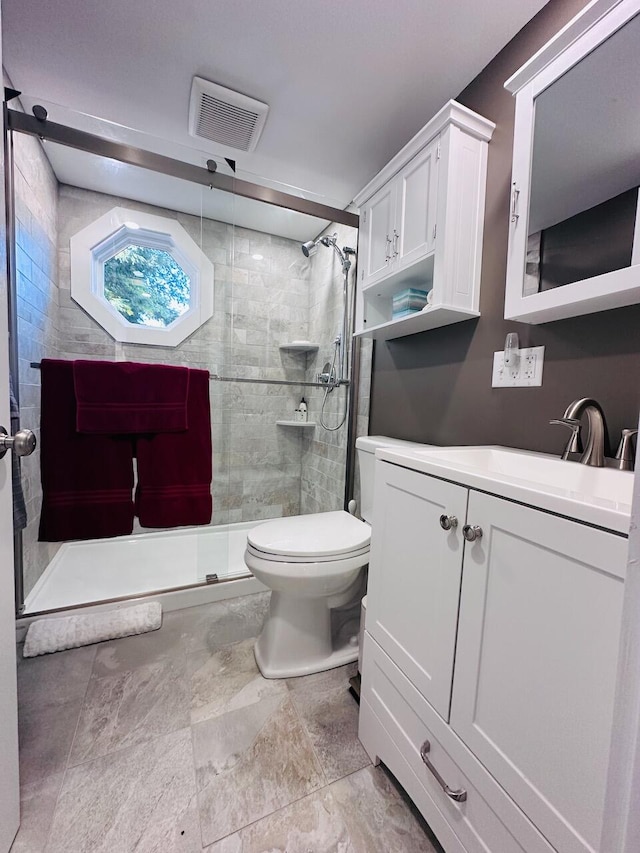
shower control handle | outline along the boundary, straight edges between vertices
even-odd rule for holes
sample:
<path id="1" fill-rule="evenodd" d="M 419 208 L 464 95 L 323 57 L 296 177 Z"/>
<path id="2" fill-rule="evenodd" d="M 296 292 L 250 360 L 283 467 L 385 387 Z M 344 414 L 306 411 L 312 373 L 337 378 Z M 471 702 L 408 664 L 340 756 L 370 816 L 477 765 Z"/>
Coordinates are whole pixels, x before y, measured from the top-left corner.
<path id="1" fill-rule="evenodd" d="M 458 524 L 458 519 L 455 515 L 450 516 L 442 514 L 439 519 L 440 526 L 443 530 L 448 531 L 457 528 Z"/>
<path id="2" fill-rule="evenodd" d="M 9 436 L 4 426 L 0 426 L 0 458 L 4 457 L 8 450 L 12 449 L 16 456 L 20 457 L 30 455 L 35 449 L 37 444 L 35 435 L 31 430 L 25 429 L 20 429 L 13 437 Z"/>

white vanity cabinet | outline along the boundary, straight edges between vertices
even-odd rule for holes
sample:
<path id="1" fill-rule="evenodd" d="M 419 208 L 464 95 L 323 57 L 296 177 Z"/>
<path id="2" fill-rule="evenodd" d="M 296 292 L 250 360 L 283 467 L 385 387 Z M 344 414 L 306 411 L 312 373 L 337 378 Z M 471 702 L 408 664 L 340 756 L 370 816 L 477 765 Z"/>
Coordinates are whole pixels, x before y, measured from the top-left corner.
<path id="1" fill-rule="evenodd" d="M 370 756 L 384 761 L 408 791 L 448 851 L 601 853 L 600 838 L 612 721 L 627 544 L 627 537 L 382 461 L 377 461 L 375 515 L 380 521 L 373 530 L 366 625 L 360 736 Z M 457 526 L 444 531 L 444 527 L 457 517 Z"/>
<path id="2" fill-rule="evenodd" d="M 464 520 L 466 513 L 467 489 L 386 463 L 376 463 L 375 505 L 385 509 L 376 516 L 376 535 L 372 538 L 367 607 L 367 629 L 379 645 L 400 667 L 443 718 L 448 721 L 455 646 L 463 551 L 462 539 L 453 526 L 447 535 L 439 526 L 440 515 Z M 442 533 L 425 547 L 425 530 L 436 529 Z"/>
<path id="3" fill-rule="evenodd" d="M 479 316 L 479 294 L 488 142 L 496 125 L 451 100 L 354 199 L 360 210 L 359 263 L 356 300 L 356 335 L 368 335 L 381 339 L 393 338 Z M 409 287 L 431 292 L 431 304 L 425 311 L 394 320 L 392 316 L 393 296 Z"/>

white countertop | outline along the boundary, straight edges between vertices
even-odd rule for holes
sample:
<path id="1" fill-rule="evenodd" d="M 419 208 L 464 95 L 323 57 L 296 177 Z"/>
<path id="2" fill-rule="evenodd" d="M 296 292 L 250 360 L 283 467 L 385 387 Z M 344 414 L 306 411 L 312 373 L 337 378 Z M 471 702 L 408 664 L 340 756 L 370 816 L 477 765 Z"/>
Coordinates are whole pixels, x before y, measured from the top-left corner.
<path id="1" fill-rule="evenodd" d="M 634 474 L 611 468 L 594 468 L 577 462 L 563 461 L 557 456 L 496 446 L 464 447 L 389 447 L 376 450 L 376 458 L 407 468 L 623 534 L 629 534 Z"/>

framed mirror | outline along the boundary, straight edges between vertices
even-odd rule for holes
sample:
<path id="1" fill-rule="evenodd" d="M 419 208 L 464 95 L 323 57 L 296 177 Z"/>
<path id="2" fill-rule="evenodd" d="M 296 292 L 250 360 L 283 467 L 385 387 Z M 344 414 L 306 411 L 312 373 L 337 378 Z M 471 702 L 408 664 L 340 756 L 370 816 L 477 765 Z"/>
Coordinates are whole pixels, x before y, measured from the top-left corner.
<path id="1" fill-rule="evenodd" d="M 594 0 L 511 78 L 504 84 L 516 97 L 509 246 L 504 318 L 535 324 L 640 303 L 640 0 Z"/>

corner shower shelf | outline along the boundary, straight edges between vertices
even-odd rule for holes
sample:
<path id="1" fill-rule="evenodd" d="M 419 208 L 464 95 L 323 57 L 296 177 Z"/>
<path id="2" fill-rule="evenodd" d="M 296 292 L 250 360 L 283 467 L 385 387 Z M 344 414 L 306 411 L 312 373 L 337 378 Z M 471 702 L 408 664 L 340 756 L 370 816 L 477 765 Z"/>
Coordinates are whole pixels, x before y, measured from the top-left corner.
<path id="1" fill-rule="evenodd" d="M 315 344 L 310 342 L 294 342 L 281 344 L 279 348 L 286 351 L 297 353 L 304 353 L 317 352 L 319 349 L 319 344 Z"/>
<path id="2" fill-rule="evenodd" d="M 292 427 L 307 428 L 315 428 L 316 424 L 315 422 L 304 421 L 286 420 L 278 420 L 275 425 L 282 426 Z"/>

